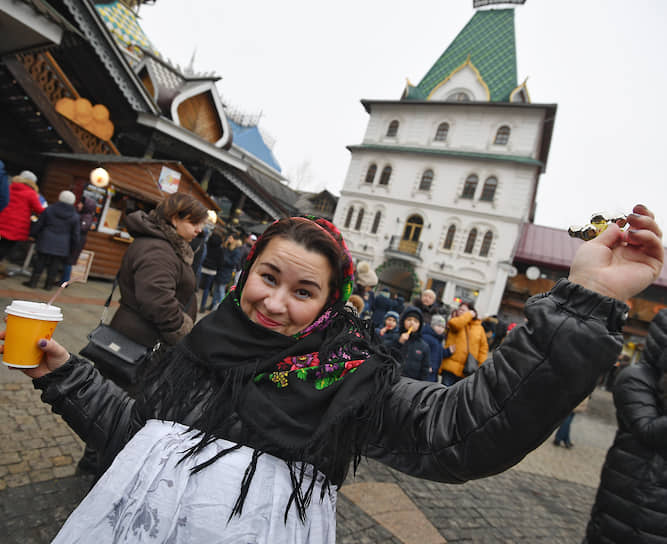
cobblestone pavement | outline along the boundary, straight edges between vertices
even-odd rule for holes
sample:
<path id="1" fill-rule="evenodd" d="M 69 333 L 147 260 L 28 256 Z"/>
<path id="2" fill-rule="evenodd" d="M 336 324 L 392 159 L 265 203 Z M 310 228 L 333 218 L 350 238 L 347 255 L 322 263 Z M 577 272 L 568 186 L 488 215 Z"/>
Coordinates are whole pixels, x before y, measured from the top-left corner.
<path id="1" fill-rule="evenodd" d="M 572 424 L 572 437 L 575 447 L 570 450 L 553 446 L 550 439 L 513 468 L 500 475 L 460 485 L 444 485 L 407 476 L 373 461 L 365 461 L 360 466 L 355 479 L 349 478 L 346 485 L 376 482 L 391 484 L 409 498 L 446 542 L 517 542 L 580 543 L 599 480 L 600 469 L 616 429 L 611 394 L 599 388 L 594 393 L 587 412 L 576 416 Z M 41 402 L 29 379 L 20 372 L 2 367 L 0 371 L 0 541 L 10 543 L 48 543 L 90 487 L 90 478 L 75 474 L 75 466 L 84 445 L 56 414 Z M 57 328 L 55 337 L 74 352 L 85 344 L 85 335 L 99 319 L 101 307 L 111 287 L 111 282 L 91 281 L 84 285 L 75 283 L 58 298 L 66 319 Z M 338 543 L 410 543 L 410 538 L 397 536 L 379 522 L 372 505 L 347 498 L 344 484 L 338 496 Z M 22 287 L 20 276 L 0 280 L 0 307 L 4 308 L 12 298 L 48 300 L 49 292 Z"/>

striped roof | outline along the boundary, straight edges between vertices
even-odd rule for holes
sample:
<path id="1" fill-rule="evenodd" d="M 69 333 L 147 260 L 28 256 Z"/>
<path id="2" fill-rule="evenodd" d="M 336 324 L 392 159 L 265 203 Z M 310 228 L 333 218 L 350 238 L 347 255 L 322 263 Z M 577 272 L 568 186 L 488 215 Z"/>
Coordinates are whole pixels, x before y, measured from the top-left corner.
<path id="1" fill-rule="evenodd" d="M 425 100 L 444 81 L 468 61 L 478 70 L 482 79 L 488 88 L 491 102 L 508 102 L 512 91 L 518 86 L 514 18 L 514 9 L 477 11 L 442 55 L 438 59 L 417 86 L 408 86 L 406 99 Z"/>

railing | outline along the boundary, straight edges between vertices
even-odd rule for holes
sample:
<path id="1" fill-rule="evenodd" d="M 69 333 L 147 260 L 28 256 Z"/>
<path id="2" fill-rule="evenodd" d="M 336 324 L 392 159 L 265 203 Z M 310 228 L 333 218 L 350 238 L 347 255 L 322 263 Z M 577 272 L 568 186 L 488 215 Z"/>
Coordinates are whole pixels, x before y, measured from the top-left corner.
<path id="1" fill-rule="evenodd" d="M 21 63 L 28 74 L 54 108 L 60 98 L 70 98 L 75 99 L 81 97 L 57 62 L 49 52 L 40 53 L 23 53 L 16 55 L 16 59 Z M 106 154 L 119 154 L 112 141 L 104 141 L 71 121 L 63 117 L 62 119 L 74 136 L 89 153 Z"/>
<path id="2" fill-rule="evenodd" d="M 422 242 L 415 241 L 403 240 L 397 235 L 393 235 L 390 240 L 389 244 L 386 249 L 386 251 L 392 251 L 398 253 L 415 257 L 421 259 L 420 254 L 422 247 Z"/>

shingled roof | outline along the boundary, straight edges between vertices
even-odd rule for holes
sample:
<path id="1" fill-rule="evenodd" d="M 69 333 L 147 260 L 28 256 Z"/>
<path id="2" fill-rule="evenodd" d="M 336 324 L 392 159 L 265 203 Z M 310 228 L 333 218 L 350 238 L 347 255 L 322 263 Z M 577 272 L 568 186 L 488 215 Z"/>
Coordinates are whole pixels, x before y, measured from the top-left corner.
<path id="1" fill-rule="evenodd" d="M 518 86 L 514 18 L 514 9 L 476 11 L 475 14 L 434 64 L 417 86 L 408 86 L 405 99 L 426 100 L 434 89 L 459 68 L 468 61 L 479 71 L 481 77 L 488 88 L 491 102 L 508 102 L 512 91 Z"/>

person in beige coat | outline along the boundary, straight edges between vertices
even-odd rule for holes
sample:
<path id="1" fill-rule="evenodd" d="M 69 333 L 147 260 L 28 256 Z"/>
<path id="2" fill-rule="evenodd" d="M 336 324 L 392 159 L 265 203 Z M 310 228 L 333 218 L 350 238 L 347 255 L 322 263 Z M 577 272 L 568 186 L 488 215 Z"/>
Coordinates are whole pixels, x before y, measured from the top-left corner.
<path id="1" fill-rule="evenodd" d="M 455 350 L 451 356 L 443 360 L 439 371 L 444 385 L 451 385 L 464 378 L 463 369 L 469 352 L 473 355 L 480 365 L 485 361 L 488 353 L 488 345 L 485 333 L 473 304 L 469 302 L 462 302 L 454 312 L 448 323 L 448 332 L 445 347 L 455 346 Z"/>

